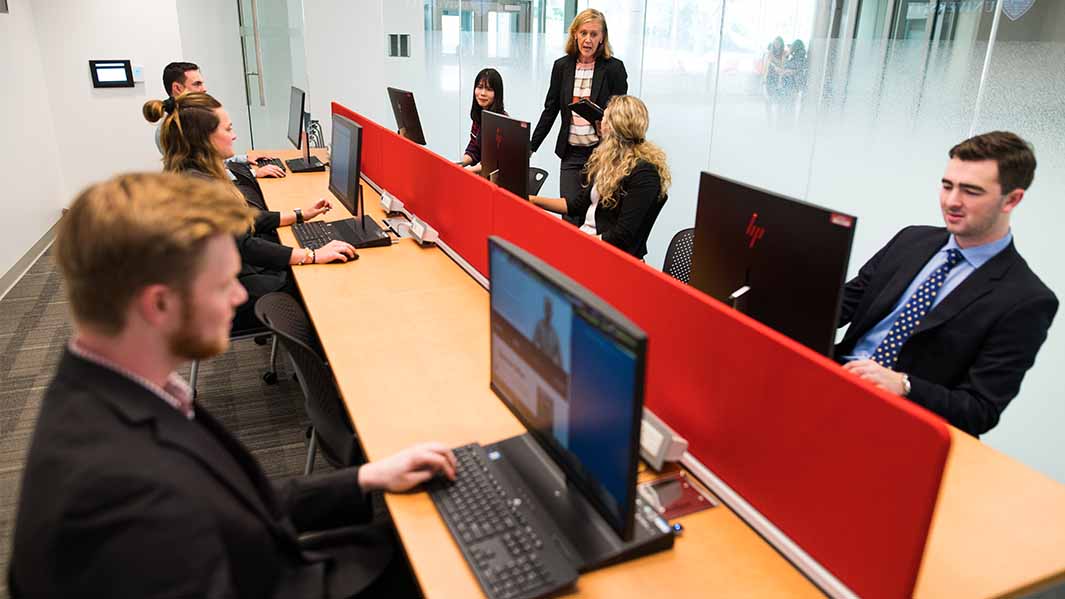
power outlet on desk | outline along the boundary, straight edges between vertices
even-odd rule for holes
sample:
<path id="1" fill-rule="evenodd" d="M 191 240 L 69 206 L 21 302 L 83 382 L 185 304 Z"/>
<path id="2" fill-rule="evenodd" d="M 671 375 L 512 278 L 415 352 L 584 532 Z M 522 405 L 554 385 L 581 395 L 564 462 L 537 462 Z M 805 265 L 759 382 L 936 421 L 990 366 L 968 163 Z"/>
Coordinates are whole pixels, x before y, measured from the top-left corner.
<path id="1" fill-rule="evenodd" d="M 655 471 L 661 471 L 665 463 L 679 461 L 687 449 L 688 443 L 684 438 L 678 435 L 655 415 L 645 408 L 641 424 L 640 455 Z"/>

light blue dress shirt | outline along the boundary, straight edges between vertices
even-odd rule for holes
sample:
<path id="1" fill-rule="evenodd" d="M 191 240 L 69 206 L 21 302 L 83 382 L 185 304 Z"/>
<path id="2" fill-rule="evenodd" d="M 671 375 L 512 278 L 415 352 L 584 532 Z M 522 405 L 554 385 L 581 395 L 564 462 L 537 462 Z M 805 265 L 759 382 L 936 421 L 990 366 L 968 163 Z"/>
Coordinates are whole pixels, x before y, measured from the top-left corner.
<path id="1" fill-rule="evenodd" d="M 986 244 L 964 249 L 959 247 L 953 234 L 948 241 L 925 265 L 898 299 L 892 311 L 864 335 L 855 345 L 852 355 L 843 357 L 845 361 L 869 359 L 886 336 L 908 300 L 933 271 L 947 262 L 947 250 L 957 249 L 964 258 L 948 274 L 940 290 L 933 301 L 932 310 L 973 272 L 1007 247 L 1013 241 L 1012 232 L 1008 232 L 1003 238 Z"/>

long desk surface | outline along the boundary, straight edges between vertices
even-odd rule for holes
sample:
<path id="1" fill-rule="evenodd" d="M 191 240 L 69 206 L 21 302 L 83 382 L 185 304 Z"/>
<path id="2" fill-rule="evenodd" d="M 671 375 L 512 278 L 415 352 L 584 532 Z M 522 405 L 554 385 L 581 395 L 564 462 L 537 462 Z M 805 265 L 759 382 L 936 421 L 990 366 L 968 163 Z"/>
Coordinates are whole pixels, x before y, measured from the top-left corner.
<path id="1" fill-rule="evenodd" d="M 435 439 L 452 447 L 473 442 L 488 444 L 525 431 L 489 388 L 489 294 L 437 247 L 421 247 L 407 238 L 389 247 L 360 250 L 360 259 L 349 264 L 294 267 L 295 276 L 366 454 L 372 461 L 415 443 Z M 990 449 L 961 432 L 952 429 L 954 441 L 915 593 L 916 597 L 1005 597 L 1065 581 L 1065 487 Z M 819 597 L 820 591 L 727 507 L 721 506 L 679 519 L 685 529 L 672 550 L 580 576 L 576 589 L 579 596 L 731 596 Z M 419 582 L 428 597 L 481 597 L 480 588 L 427 494 L 388 495 L 386 500 Z M 328 194 L 326 173 L 313 173 L 260 181 L 271 209 L 291 209 Z M 367 213 L 380 221 L 379 195 L 363 182 Z M 347 218 L 346 211 L 335 201 L 329 220 Z M 295 246 L 290 230 L 282 228 L 282 241 Z M 286 159 L 297 152 L 280 152 Z"/>

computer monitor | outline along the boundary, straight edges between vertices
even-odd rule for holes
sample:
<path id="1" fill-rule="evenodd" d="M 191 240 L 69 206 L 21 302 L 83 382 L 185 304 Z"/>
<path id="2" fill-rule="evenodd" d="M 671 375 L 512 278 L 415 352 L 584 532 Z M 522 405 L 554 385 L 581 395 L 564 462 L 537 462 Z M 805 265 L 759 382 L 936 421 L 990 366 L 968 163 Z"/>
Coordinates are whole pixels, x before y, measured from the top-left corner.
<path id="1" fill-rule="evenodd" d="M 426 145 L 426 142 L 415 102 L 412 92 L 395 88 L 388 87 L 387 91 L 397 125 L 398 133 L 417 144 Z"/>
<path id="2" fill-rule="evenodd" d="M 332 118 L 331 144 L 332 142 L 331 161 L 328 188 L 353 216 L 362 217 L 360 176 L 362 127 L 357 123 L 341 115 L 333 113 Z"/>
<path id="3" fill-rule="evenodd" d="M 818 352 L 831 357 L 838 323 L 841 298 L 857 221 L 856 217 L 777 194 L 704 172 L 701 177 L 694 240 L 691 285 L 713 297 L 729 303 L 746 314 Z"/>
<path id="4" fill-rule="evenodd" d="M 293 86 L 290 93 L 290 106 L 288 126 L 288 138 L 295 148 L 302 149 L 302 140 L 304 128 L 303 119 L 305 104 L 305 92 Z"/>
<path id="5" fill-rule="evenodd" d="M 529 159 L 530 137 L 529 123 L 500 114 L 486 110 L 482 112 L 481 174 L 492 181 L 523 199 L 528 199 Z"/>
<path id="6" fill-rule="evenodd" d="M 568 480 L 622 539 L 629 540 L 633 534 L 641 417 L 643 408 L 647 338 L 644 332 L 605 302 L 542 261 L 514 245 L 497 237 L 489 238 L 491 361 L 491 388 L 520 421 Z"/>
<path id="7" fill-rule="evenodd" d="M 286 164 L 293 173 L 310 172 L 319 172 L 324 170 L 324 165 L 314 156 L 310 155 L 310 144 L 307 138 L 306 132 L 310 122 L 309 113 L 305 113 L 306 106 L 306 95 L 304 91 L 293 86 L 290 95 L 290 106 L 287 136 L 290 142 L 298 149 L 304 150 L 302 158 L 287 160 Z"/>

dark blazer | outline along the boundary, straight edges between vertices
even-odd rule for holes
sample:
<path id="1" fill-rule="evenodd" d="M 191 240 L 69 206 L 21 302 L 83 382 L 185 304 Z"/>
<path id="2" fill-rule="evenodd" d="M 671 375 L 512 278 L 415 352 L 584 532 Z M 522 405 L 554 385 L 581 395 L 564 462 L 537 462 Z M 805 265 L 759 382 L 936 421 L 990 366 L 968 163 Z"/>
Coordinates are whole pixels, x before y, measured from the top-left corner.
<path id="1" fill-rule="evenodd" d="M 545 100 L 543 111 L 531 138 L 531 151 L 537 151 L 551 129 L 558 114 L 562 113 L 562 125 L 557 139 L 555 152 L 561 159 L 565 156 L 572 117 L 568 106 L 572 103 L 577 57 L 568 55 L 555 61 L 552 68 L 550 87 Z M 611 98 L 616 95 L 626 95 L 628 90 L 627 73 L 622 60 L 615 58 L 600 58 L 596 61 L 593 76 L 590 101 L 605 109 Z"/>
<path id="2" fill-rule="evenodd" d="M 288 270 L 292 248 L 282 245 L 276 231 L 280 224 L 280 213 L 267 210 L 261 188 L 247 165 L 227 163 L 227 167 L 237 179 L 234 183 L 250 207 L 257 209 L 253 231 L 237 237 L 237 244 L 244 267 L 240 276 L 260 274 L 262 269 L 277 271 Z M 203 179 L 214 180 L 212 176 L 197 170 L 187 170 L 186 174 Z"/>
<path id="3" fill-rule="evenodd" d="M 661 180 L 657 169 L 648 162 L 640 161 L 628 175 L 621 180 L 617 193 L 619 202 L 611 209 L 604 208 L 601 203 L 596 206 L 595 215 L 596 228 L 603 240 L 640 259 L 647 253 L 646 242 L 666 198 L 659 199 Z M 592 185 L 588 184 L 574 200 L 567 199 L 567 214 L 576 219 L 576 227 L 583 225 L 591 200 Z"/>
<path id="4" fill-rule="evenodd" d="M 1031 270 L 1012 244 L 975 271 L 929 312 L 900 350 L 895 370 L 909 374 L 911 385 L 910 400 L 936 413 L 956 427 L 976 436 L 995 427 L 1003 410 L 1018 393 L 1024 374 L 1032 366 L 1058 308 L 1058 299 Z M 852 324 L 842 341 L 835 348 L 836 357 L 849 356 L 858 340 L 888 314 L 920 270 L 950 238 L 945 228 L 914 225 L 901 231 L 862 267 L 856 278 L 847 283 L 843 295 L 840 325 Z"/>
<path id="5" fill-rule="evenodd" d="M 315 597 L 359 591 L 387 566 L 393 548 L 371 533 L 334 551 L 312 552 L 300 548 L 296 533 L 368 521 L 371 502 L 359 491 L 356 467 L 273 485 L 247 450 L 199 405 L 192 421 L 140 385 L 123 376 L 66 352 L 44 397 L 24 472 L 9 575 L 15 597 L 243 597 Z"/>

